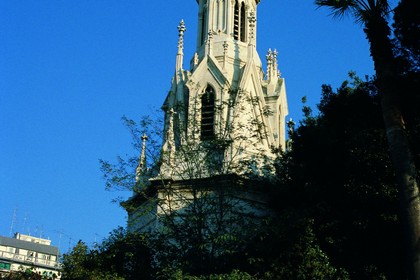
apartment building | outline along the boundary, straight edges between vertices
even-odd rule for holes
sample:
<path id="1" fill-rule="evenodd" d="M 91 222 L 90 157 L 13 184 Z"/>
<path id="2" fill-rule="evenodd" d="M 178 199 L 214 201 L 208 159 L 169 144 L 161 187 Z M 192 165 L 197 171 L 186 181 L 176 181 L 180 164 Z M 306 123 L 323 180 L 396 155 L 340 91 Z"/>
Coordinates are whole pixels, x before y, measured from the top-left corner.
<path id="1" fill-rule="evenodd" d="M 24 271 L 30 268 L 33 272 L 44 276 L 47 278 L 60 279 L 60 274 L 59 251 L 58 247 L 52 246 L 50 240 L 42 238 L 33 237 L 33 236 L 16 233 L 13 238 L 0 236 L 0 275 L 12 273 L 15 271 Z"/>

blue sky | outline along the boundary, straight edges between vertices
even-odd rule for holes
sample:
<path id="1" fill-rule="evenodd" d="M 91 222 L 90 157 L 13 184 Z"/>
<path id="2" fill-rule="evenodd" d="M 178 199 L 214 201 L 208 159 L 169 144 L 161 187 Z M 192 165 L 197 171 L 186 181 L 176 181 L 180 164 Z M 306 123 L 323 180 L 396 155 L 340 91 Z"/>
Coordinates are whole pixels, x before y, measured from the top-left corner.
<path id="1" fill-rule="evenodd" d="M 173 0 L 155 1 L 133 0 L 4 0 L 0 2 L 0 189 L 2 196 L 0 203 L 0 235 L 9 236 L 13 223 L 13 231 L 48 237 L 65 252 L 80 239 L 90 244 L 103 238 L 114 228 L 125 225 L 126 213 L 110 201 L 117 196 L 130 194 L 105 191 L 98 160 L 103 159 L 113 161 L 117 155 L 133 154 L 130 136 L 120 121 L 123 115 L 136 119 L 151 113 L 162 104 L 167 94 L 174 71 L 177 46 L 177 25 L 183 18 L 188 29 L 185 35 L 185 69 L 194 52 L 196 39 L 197 5 L 195 0 Z M 311 0 L 262 0 L 258 10 L 257 48 L 262 60 L 269 48 L 278 50 L 279 67 L 286 83 L 290 117 L 297 120 L 301 118 L 301 98 L 306 95 L 311 106 L 319 101 L 321 85 L 326 82 L 337 88 L 346 77 L 349 70 L 354 70 L 361 76 L 374 74 L 368 46 L 361 28 L 350 19 L 333 20 L 326 9 L 317 9 Z"/>

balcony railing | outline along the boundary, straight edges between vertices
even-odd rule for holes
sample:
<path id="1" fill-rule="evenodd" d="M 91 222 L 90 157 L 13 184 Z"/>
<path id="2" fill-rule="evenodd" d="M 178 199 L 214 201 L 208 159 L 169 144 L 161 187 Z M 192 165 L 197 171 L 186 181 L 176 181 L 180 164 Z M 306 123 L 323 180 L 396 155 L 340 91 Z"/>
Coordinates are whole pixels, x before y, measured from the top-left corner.
<path id="1" fill-rule="evenodd" d="M 58 269 L 59 265 L 58 261 L 46 259 L 34 256 L 23 255 L 15 253 L 13 253 L 5 251 L 0 251 L 0 258 L 4 260 L 7 260 L 22 263 L 29 265 L 40 266 L 48 267 Z"/>

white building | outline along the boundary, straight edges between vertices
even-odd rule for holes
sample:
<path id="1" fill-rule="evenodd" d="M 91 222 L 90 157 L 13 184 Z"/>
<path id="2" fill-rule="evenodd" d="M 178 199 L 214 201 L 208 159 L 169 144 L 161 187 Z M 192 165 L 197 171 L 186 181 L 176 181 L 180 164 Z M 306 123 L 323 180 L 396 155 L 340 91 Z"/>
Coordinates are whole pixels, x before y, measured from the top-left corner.
<path id="1" fill-rule="evenodd" d="M 191 60 L 189 70 L 184 69 L 184 57 L 183 48 L 186 26 L 182 20 L 178 26 L 179 36 L 175 70 L 171 87 L 162 107 L 165 113 L 164 139 L 162 149 L 162 160 L 157 177 L 151 179 L 153 187 L 141 194 L 136 190 L 131 200 L 124 204 L 129 214 L 129 228 L 137 228 L 143 226 L 153 220 L 153 216 L 161 214 L 165 210 L 183 208 L 166 190 L 169 185 L 176 188 L 188 198 L 191 181 L 207 183 L 210 179 L 223 178 L 218 184 L 227 184 L 227 175 L 237 178 L 249 178 L 249 175 L 262 176 L 272 173 L 272 164 L 279 150 L 285 149 L 285 117 L 288 113 L 285 84 L 278 68 L 277 51 L 268 50 L 266 55 L 267 65 L 265 74 L 260 57 L 256 50 L 257 38 L 257 10 L 260 0 L 198 0 L 198 30 L 196 51 Z M 136 178 L 140 178 L 145 166 L 144 150 L 146 138 L 144 138 L 142 152 Z M 161 207 L 148 203 L 142 204 L 154 195 L 160 203 Z M 146 204 L 150 208 L 149 215 L 144 215 Z M 246 194 L 239 195 L 249 197 L 253 190 L 247 190 Z M 207 149 L 212 149 L 210 163 Z"/>
<path id="2" fill-rule="evenodd" d="M 17 271 L 24 271 L 31 268 L 34 272 L 44 276 L 55 277 L 54 279 L 60 279 L 59 266 L 60 268 L 59 257 L 60 253 L 58 248 L 54 246 L 51 246 L 51 241 L 47 239 L 39 238 L 21 234 L 16 232 L 14 238 L 4 237 L 0 236 L 0 274 L 2 275 Z"/>

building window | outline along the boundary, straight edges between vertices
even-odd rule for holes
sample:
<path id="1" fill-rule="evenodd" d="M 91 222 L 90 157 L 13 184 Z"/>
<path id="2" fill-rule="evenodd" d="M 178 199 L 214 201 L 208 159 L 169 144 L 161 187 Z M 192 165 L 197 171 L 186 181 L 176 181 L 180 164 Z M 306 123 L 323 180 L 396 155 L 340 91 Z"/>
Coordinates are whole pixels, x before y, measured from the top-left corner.
<path id="1" fill-rule="evenodd" d="M 246 42 L 246 30 L 245 32 L 246 25 L 246 21 L 245 6 L 243 3 L 241 7 L 240 24 L 240 38 L 242 42 Z"/>
<path id="2" fill-rule="evenodd" d="M 239 5 L 238 0 L 235 1 L 234 14 L 234 38 L 235 40 L 239 40 L 239 27 L 240 23 L 239 12 Z"/>
<path id="3" fill-rule="evenodd" d="M 215 99 L 215 95 L 214 91 L 212 87 L 208 86 L 205 92 L 201 98 L 201 140 L 209 140 L 213 139 L 215 134 L 214 131 L 214 127 Z"/>
<path id="4" fill-rule="evenodd" d="M 233 32 L 234 38 L 235 40 L 239 40 L 243 42 L 246 42 L 246 22 L 247 24 L 246 14 L 245 3 L 244 3 L 237 0 L 235 1 L 234 12 L 234 27 Z"/>

